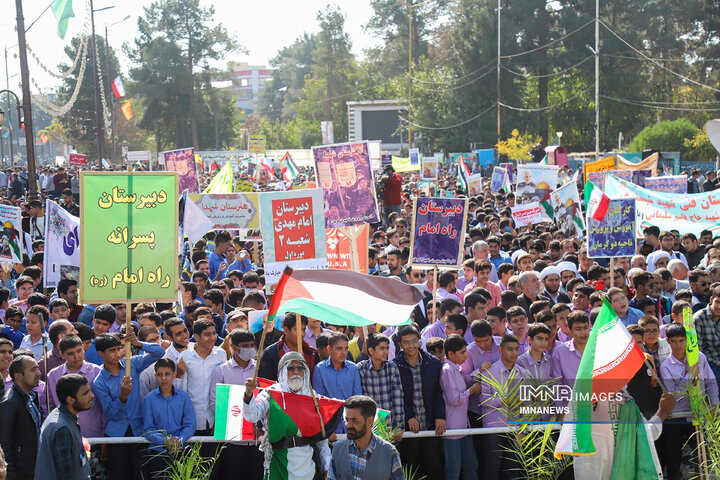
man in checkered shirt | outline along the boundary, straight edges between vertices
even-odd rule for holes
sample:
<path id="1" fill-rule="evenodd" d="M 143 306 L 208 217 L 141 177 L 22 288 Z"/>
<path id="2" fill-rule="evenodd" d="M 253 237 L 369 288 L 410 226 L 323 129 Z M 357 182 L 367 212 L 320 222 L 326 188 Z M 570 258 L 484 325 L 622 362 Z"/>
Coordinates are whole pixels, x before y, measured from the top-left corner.
<path id="1" fill-rule="evenodd" d="M 405 421 L 403 403 L 403 391 L 398 368 L 395 363 L 388 361 L 390 340 L 386 335 L 377 333 L 368 335 L 367 348 L 370 358 L 359 362 L 357 366 L 359 371 L 362 390 L 363 394 L 372 398 L 381 409 L 390 411 L 390 423 L 396 430 L 395 441 L 399 441 L 402 437 Z"/>

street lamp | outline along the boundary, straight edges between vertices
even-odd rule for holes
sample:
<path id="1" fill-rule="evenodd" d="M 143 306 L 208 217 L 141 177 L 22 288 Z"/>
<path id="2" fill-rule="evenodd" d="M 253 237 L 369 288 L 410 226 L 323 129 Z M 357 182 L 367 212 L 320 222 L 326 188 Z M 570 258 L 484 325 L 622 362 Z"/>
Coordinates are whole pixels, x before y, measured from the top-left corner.
<path id="1" fill-rule="evenodd" d="M 558 144 L 560 147 L 561 143 L 561 139 L 563 135 L 563 133 L 562 131 L 558 131 L 557 130 L 556 135 L 558 138 Z"/>

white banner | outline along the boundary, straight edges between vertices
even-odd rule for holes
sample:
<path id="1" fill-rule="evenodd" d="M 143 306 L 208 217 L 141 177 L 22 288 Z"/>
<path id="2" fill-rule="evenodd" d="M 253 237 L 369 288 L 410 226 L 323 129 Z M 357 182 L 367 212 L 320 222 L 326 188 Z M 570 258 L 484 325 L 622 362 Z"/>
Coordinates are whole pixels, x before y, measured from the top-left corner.
<path id="1" fill-rule="evenodd" d="M 58 282 L 63 278 L 76 278 L 74 270 L 79 270 L 80 263 L 79 244 L 79 235 L 80 219 L 70 214 L 55 202 L 47 200 L 46 206 L 44 264 L 43 282 L 45 288 L 56 287 Z"/>

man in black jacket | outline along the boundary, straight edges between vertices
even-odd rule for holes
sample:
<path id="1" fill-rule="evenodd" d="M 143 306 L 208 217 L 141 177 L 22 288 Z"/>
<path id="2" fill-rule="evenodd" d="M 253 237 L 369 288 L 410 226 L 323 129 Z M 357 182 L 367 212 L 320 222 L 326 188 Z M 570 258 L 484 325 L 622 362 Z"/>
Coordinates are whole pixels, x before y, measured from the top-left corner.
<path id="1" fill-rule="evenodd" d="M 278 369 L 279 360 L 287 353 L 291 351 L 298 351 L 297 343 L 298 336 L 296 328 L 296 313 L 287 312 L 283 318 L 282 324 L 283 328 L 283 335 L 277 342 L 265 347 L 259 359 L 260 363 L 258 372 L 258 376 L 269 380 L 277 381 Z M 303 356 L 312 375 L 315 365 L 320 361 L 316 350 L 308 345 L 305 341 L 302 341 Z M 308 318 L 301 315 L 301 327 L 300 338 L 304 339 L 305 332 L 308 322 Z"/>
<path id="2" fill-rule="evenodd" d="M 9 373 L 14 383 L 0 403 L 0 445 L 5 452 L 7 465 L 7 476 L 9 480 L 32 480 L 34 476 L 39 435 L 41 424 L 41 416 L 36 394 L 32 389 L 38 386 L 40 378 L 40 370 L 38 364 L 32 357 L 21 355 L 12 361 L 9 368 Z"/>

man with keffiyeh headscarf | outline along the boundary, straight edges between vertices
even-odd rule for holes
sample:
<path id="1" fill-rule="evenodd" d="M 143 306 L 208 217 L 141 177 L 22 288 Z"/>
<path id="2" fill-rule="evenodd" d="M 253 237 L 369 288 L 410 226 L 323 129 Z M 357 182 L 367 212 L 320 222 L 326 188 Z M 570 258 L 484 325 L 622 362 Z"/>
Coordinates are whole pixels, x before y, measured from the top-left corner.
<path id="1" fill-rule="evenodd" d="M 272 419 L 273 407 L 278 405 L 277 400 L 271 395 L 270 391 L 295 394 L 314 397 L 315 395 L 310 384 L 310 372 L 304 357 L 296 352 L 288 352 L 280 360 L 278 366 L 278 381 L 254 397 L 253 392 L 257 385 L 253 378 L 246 380 L 246 392 L 244 397 L 243 414 L 246 420 L 254 423 L 262 421 L 265 429 L 269 434 L 264 438 L 260 447 L 265 455 L 265 478 L 270 480 L 283 479 L 323 479 L 327 474 L 331 459 L 331 455 L 327 438 L 336 428 L 326 428 L 322 435 L 302 436 L 300 429 L 290 422 L 284 426 L 279 439 L 273 430 L 274 425 L 269 425 L 269 419 Z M 282 396 L 281 407 L 289 417 L 293 415 L 285 401 L 286 397 Z"/>

